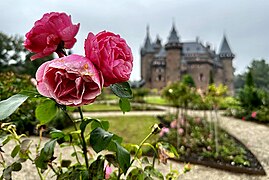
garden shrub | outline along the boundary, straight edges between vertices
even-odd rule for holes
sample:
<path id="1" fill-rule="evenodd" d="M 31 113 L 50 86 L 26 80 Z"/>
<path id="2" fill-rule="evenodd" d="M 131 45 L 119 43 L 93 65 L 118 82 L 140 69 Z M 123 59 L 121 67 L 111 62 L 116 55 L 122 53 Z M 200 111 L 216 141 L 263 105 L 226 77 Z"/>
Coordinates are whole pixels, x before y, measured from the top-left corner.
<path id="1" fill-rule="evenodd" d="M 5 73 L 0 73 L 0 100 L 2 100 L 6 99 L 11 96 L 18 93 L 23 90 L 24 91 L 36 91 L 36 89 L 34 85 L 33 85 L 30 80 L 32 78 L 28 75 L 19 75 L 12 72 L 3 72 Z M 27 101 L 23 103 L 20 109 L 19 109 L 8 118 L 4 121 L 7 122 L 14 122 L 17 128 L 17 132 L 20 133 L 33 134 L 35 129 L 35 127 L 38 122 L 36 118 L 35 117 L 35 110 L 37 103 L 38 102 L 34 99 L 28 99 Z"/>

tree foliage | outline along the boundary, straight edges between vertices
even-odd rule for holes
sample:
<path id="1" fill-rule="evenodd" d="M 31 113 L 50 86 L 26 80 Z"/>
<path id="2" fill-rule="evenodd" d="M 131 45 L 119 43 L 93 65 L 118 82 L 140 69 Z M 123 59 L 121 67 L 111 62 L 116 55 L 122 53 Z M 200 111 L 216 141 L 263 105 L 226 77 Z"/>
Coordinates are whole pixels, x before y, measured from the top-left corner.
<path id="1" fill-rule="evenodd" d="M 240 90 L 238 97 L 238 99 L 240 102 L 242 107 L 246 109 L 247 111 L 251 111 L 255 109 L 255 108 L 259 108 L 263 103 L 262 101 L 261 90 L 257 89 L 253 81 L 253 78 L 252 73 L 250 70 L 247 74 L 245 83 L 244 88 Z"/>
<path id="2" fill-rule="evenodd" d="M 251 72 L 253 80 L 254 83 L 257 88 L 260 88 L 264 90 L 269 91 L 269 64 L 263 59 L 259 60 L 253 60 L 249 67 L 248 66 L 248 71 L 242 74 L 237 75 L 235 79 L 235 88 L 238 89 L 243 88 L 249 72 Z"/>
<path id="3" fill-rule="evenodd" d="M 38 59 L 34 61 L 31 61 L 30 58 L 33 54 L 26 50 L 23 45 L 24 40 L 22 36 L 16 35 L 7 35 L 4 33 L 0 32 L 0 72 L 6 72 L 11 71 L 16 73 L 17 74 L 27 74 L 31 76 L 32 77 L 34 77 L 37 69 L 42 63 L 48 60 L 53 59 L 53 55 L 51 55 L 45 58 Z"/>

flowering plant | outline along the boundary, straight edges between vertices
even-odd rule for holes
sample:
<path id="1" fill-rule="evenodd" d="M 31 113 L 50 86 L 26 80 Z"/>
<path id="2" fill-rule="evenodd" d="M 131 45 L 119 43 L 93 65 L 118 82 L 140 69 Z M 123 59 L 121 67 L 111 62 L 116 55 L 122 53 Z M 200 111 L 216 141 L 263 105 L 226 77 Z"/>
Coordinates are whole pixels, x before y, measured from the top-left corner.
<path id="1" fill-rule="evenodd" d="M 129 101 L 132 97 L 132 92 L 128 83 L 132 69 L 133 63 L 133 59 L 131 49 L 123 38 L 111 32 L 103 31 L 95 35 L 90 32 L 84 44 L 85 52 L 85 56 L 72 54 L 67 56 L 65 49 L 71 49 L 76 42 L 75 37 L 79 29 L 79 24 L 75 25 L 71 22 L 71 17 L 64 13 L 51 12 L 46 14 L 39 20 L 35 22 L 34 26 L 26 35 L 25 48 L 36 54 L 31 57 L 32 60 L 50 55 L 51 53 L 56 52 L 59 57 L 44 63 L 39 67 L 36 73 L 36 87 L 38 92 L 24 91 L 0 102 L 0 110 L 1 108 L 0 121 L 8 117 L 26 100 L 32 98 L 40 98 L 40 103 L 36 109 L 35 114 L 40 123 L 39 128 L 40 140 L 36 147 L 36 156 L 34 157 L 30 149 L 32 140 L 28 138 L 22 138 L 26 135 L 17 135 L 16 128 L 12 123 L 1 123 L 0 154 L 2 159 L 3 173 L 0 179 L 11 179 L 13 171 L 20 171 L 24 162 L 30 160 L 35 166 L 40 179 L 45 179 L 45 173 L 48 169 L 52 170 L 57 179 L 119 179 L 124 176 L 128 179 L 150 179 L 154 178 L 164 179 L 164 176 L 154 168 L 155 157 L 161 157 L 166 161 L 169 156 L 164 158 L 158 152 L 166 152 L 160 142 L 156 147 L 147 143 L 155 152 L 153 163 L 147 163 L 146 167 L 142 168 L 132 166 L 137 159 L 141 156 L 141 148 L 149 137 L 160 132 L 161 128 L 158 124 L 153 126 L 151 131 L 147 137 L 139 145 L 131 145 L 131 148 L 126 148 L 121 144 L 122 138 L 108 131 L 109 127 L 108 121 L 103 121 L 96 119 L 83 117 L 81 106 L 94 102 L 97 96 L 101 94 L 103 87 L 109 86 L 115 95 L 119 97 L 119 105 L 122 111 L 126 112 L 130 110 L 130 103 Z M 50 138 L 41 149 L 42 134 L 44 127 L 59 111 L 63 111 L 68 119 L 73 122 L 74 127 L 74 131 L 67 133 L 53 128 L 50 132 Z M 69 159 L 56 158 L 54 153 L 56 144 L 73 147 L 74 151 L 72 155 L 77 160 L 73 161 Z M 7 144 L 10 140 L 14 140 L 16 144 L 11 153 L 11 157 L 15 159 L 10 165 L 5 162 L 1 147 Z M 77 107 L 81 117 L 75 121 L 68 112 L 69 107 Z M 91 131 L 87 134 L 86 127 L 91 124 Z M 131 160 L 130 151 L 135 153 Z M 162 148 L 162 151 L 157 150 L 158 146 Z"/>

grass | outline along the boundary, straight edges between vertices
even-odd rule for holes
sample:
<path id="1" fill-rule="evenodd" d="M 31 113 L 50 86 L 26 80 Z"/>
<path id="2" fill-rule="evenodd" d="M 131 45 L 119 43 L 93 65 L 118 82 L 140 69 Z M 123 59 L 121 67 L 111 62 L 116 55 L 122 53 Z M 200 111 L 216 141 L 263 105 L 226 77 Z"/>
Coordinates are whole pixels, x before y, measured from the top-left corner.
<path id="1" fill-rule="evenodd" d="M 170 105 L 170 103 L 166 100 L 160 96 L 146 96 L 145 98 L 145 102 L 150 104 L 165 105 Z"/>
<path id="2" fill-rule="evenodd" d="M 120 111 L 120 109 L 118 105 L 114 104 L 101 104 L 95 103 L 97 104 L 91 104 L 83 106 L 83 111 L 86 111 L 84 112 L 89 111 Z"/>
<path id="3" fill-rule="evenodd" d="M 110 125 L 109 132 L 111 132 L 120 136 L 123 138 L 123 143 L 128 143 L 139 144 L 151 131 L 151 126 L 156 123 L 158 123 L 158 121 L 155 117 L 151 116 L 138 116 L 140 117 L 134 116 L 126 116 L 122 116 L 103 117 L 98 119 L 103 120 L 109 121 Z M 148 142 L 152 142 L 158 139 L 158 135 L 152 137 Z M 69 132 L 73 130 L 73 127 L 69 127 L 64 130 L 65 132 Z M 91 131 L 90 130 L 90 126 L 91 125 L 87 126 L 86 133 Z"/>

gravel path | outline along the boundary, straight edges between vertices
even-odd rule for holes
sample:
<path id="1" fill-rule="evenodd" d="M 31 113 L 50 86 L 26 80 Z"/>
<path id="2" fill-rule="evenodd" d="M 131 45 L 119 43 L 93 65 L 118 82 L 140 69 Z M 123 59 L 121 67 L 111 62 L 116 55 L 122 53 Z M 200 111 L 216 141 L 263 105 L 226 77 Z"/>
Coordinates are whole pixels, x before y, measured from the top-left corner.
<path id="1" fill-rule="evenodd" d="M 235 119 L 221 116 L 220 119 L 220 126 L 236 137 L 244 143 L 256 156 L 263 166 L 268 176 L 259 176 L 243 174 L 239 174 L 220 170 L 212 168 L 202 166 L 198 165 L 191 165 L 193 170 L 179 177 L 182 180 L 246 180 L 269 180 L 269 127 L 267 126 Z M 23 166 L 23 170 L 18 173 L 13 173 L 13 180 L 34 180 L 39 179 L 36 170 L 30 161 L 29 161 Z M 183 168 L 184 163 L 177 163 L 169 161 L 167 165 L 158 165 L 158 167 L 161 171 L 165 173 L 169 172 L 170 166 L 174 169 L 178 169 L 179 170 Z M 103 116 L 110 116 L 118 114 L 114 112 L 112 113 L 107 113 L 90 113 L 83 114 L 86 116 L 98 117 Z M 61 152 L 65 155 L 70 155 L 73 149 L 63 149 L 57 148 L 56 152 L 56 156 L 60 154 Z M 160 115 L 164 113 L 160 111 L 156 111 L 152 112 L 145 112 L 149 115 Z M 12 150 L 12 144 L 3 148 L 6 153 L 10 153 Z M 31 137 L 33 140 L 32 147 L 33 151 L 38 140 L 38 138 L 36 137 Z M 139 112 L 130 112 L 125 115 L 145 115 L 145 113 Z M 52 177 L 50 172 L 46 179 L 56 179 Z M 192 114 L 201 115 L 201 112 L 196 111 Z M 11 162 L 12 159 L 5 158 L 7 162 Z M 171 108 L 165 109 L 171 111 Z M 2 171 L 1 167 L 0 171 Z"/>

